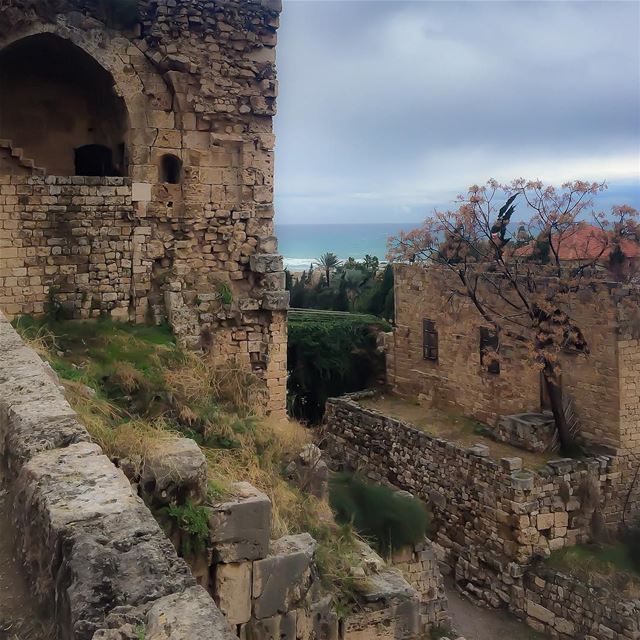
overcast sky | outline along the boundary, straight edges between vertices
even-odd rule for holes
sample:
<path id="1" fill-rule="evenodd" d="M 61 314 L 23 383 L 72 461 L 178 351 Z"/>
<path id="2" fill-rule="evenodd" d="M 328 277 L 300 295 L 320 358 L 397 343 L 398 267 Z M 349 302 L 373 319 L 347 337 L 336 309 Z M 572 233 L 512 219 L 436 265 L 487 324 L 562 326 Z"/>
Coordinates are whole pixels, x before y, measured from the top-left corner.
<path id="1" fill-rule="evenodd" d="M 607 1 L 503 1 L 445 2 L 388 0 L 285 0 L 279 33 L 278 60 L 280 87 L 276 134 L 276 220 L 281 223 L 418 221 L 472 183 L 523 176 L 561 182 L 571 178 L 606 179 L 611 185 L 604 205 L 626 201 L 640 208 L 640 3 Z"/>

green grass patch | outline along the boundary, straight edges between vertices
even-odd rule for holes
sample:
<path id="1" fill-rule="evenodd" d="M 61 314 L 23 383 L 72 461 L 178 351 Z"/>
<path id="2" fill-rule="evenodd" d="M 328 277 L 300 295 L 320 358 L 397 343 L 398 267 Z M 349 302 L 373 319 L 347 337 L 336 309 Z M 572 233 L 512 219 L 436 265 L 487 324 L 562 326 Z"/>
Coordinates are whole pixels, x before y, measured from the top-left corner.
<path id="1" fill-rule="evenodd" d="M 184 557 L 189 557 L 195 554 L 202 553 L 206 547 L 209 535 L 208 510 L 202 506 L 197 506 L 188 502 L 183 505 L 170 505 L 157 511 L 155 515 L 168 517 L 183 533 L 181 540 L 181 555 Z"/>
<path id="2" fill-rule="evenodd" d="M 640 596 L 640 572 L 632 560 L 632 552 L 631 547 L 623 542 L 616 542 L 611 544 L 593 545 L 578 545 L 554 551 L 545 563 L 549 567 L 576 577 L 590 584 L 612 587 L 626 595 L 636 598 Z"/>
<path id="3" fill-rule="evenodd" d="M 578 545 L 557 550 L 553 552 L 547 562 L 550 567 L 562 570 L 581 569 L 591 571 L 610 573 L 617 571 L 634 572 L 640 579 L 640 571 L 636 570 L 631 560 L 631 550 L 625 543 L 618 543 L 599 546 L 593 545 Z"/>

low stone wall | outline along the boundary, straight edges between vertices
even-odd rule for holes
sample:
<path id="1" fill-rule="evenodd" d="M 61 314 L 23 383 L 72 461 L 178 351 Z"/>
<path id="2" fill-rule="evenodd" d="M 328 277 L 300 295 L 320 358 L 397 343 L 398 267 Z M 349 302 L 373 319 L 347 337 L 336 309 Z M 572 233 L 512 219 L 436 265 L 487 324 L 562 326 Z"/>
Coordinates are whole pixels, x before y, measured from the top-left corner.
<path id="1" fill-rule="evenodd" d="M 572 640 L 576 638 L 616 640 L 636 639 L 640 637 L 640 601 L 622 597 L 606 589 L 588 586 L 576 579 L 545 568 L 541 567 L 529 571 L 524 577 L 521 588 L 514 589 L 515 597 L 512 604 L 515 611 L 525 619 L 528 625 L 541 632 L 562 640 Z"/>
<path id="2" fill-rule="evenodd" d="M 468 448 L 434 437 L 417 428 L 360 405 L 358 399 L 371 394 L 366 392 L 328 401 L 324 429 L 327 450 L 333 459 L 362 472 L 375 481 L 389 483 L 423 498 L 432 509 L 436 546 L 440 559 L 454 568 L 457 586 L 477 603 L 497 607 L 506 606 L 535 627 L 543 626 L 554 637 L 573 638 L 563 620 L 572 621 L 580 632 L 587 632 L 594 638 L 638 638 L 618 630 L 612 636 L 590 623 L 587 627 L 578 625 L 580 616 L 607 627 L 607 619 L 614 629 L 626 630 L 624 614 L 630 605 L 622 604 L 620 614 L 614 600 L 605 605 L 584 584 L 569 591 L 560 576 L 538 588 L 541 579 L 529 571 L 530 563 L 556 549 L 589 540 L 594 526 L 603 526 L 611 501 L 616 500 L 615 485 L 618 475 L 614 460 L 604 455 L 579 461 L 566 459 L 554 461 L 534 471 L 523 469 L 521 458 L 488 459 L 483 445 Z M 538 611 L 533 604 L 553 612 L 553 621 L 545 623 L 527 611 Z M 601 616 L 604 605 L 610 618 Z"/>
<path id="3" fill-rule="evenodd" d="M 0 315 L 0 450 L 15 497 L 14 516 L 21 532 L 20 549 L 35 596 L 41 604 L 54 612 L 61 640 L 128 640 L 144 634 L 145 640 L 161 640 L 185 638 L 210 638 L 229 640 L 235 637 L 224 617 L 206 591 L 197 585 L 185 562 L 180 559 L 148 509 L 133 490 L 128 480 L 95 445 L 67 402 L 53 375 L 32 350 L 26 347 L 6 319 Z"/>
<path id="4" fill-rule="evenodd" d="M 416 427 L 362 406 L 357 400 L 372 393 L 366 392 L 328 400 L 324 430 L 329 455 L 352 467 L 362 469 L 370 478 L 391 484 L 421 497 L 431 505 L 438 542 L 454 560 L 463 549 L 479 549 L 486 555 L 523 564 L 559 548 L 588 540 L 594 515 L 605 517 L 612 502 L 616 500 L 615 481 L 618 476 L 611 457 L 599 456 L 583 460 L 559 459 L 533 471 L 523 469 L 521 458 L 504 458 L 497 462 L 488 458 L 484 446 L 465 447 L 430 435 Z"/>

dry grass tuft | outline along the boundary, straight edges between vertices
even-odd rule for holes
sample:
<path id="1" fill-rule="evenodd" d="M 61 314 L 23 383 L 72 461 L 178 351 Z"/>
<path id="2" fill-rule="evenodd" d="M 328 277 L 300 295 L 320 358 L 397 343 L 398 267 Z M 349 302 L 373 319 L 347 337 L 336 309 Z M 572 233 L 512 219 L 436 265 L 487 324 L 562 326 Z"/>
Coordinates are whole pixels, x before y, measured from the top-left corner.
<path id="1" fill-rule="evenodd" d="M 21 332 L 21 336 L 25 344 L 39 355 L 43 360 L 50 360 L 57 348 L 56 339 L 53 333 L 45 324 L 36 328 L 27 331 Z"/>
<path id="2" fill-rule="evenodd" d="M 275 537 L 303 531 L 311 512 L 320 518 L 330 517 L 330 509 L 326 504 L 312 497 L 301 493 L 287 482 L 283 475 L 283 469 L 289 461 L 293 459 L 311 439 L 309 432 L 301 425 L 293 421 L 285 420 L 266 419 L 256 423 L 251 431 L 237 436 L 241 446 L 230 450 L 209 448 L 204 450 L 209 462 L 209 477 L 217 485 L 228 491 L 234 482 L 248 481 L 269 496 L 272 502 L 273 520 L 272 532 Z"/>
<path id="3" fill-rule="evenodd" d="M 261 387 L 260 381 L 254 376 L 247 373 L 236 363 L 229 363 L 221 365 L 210 355 L 205 355 L 189 352 L 184 354 L 181 364 L 165 372 L 165 380 L 172 393 L 174 403 L 187 406 L 198 405 L 206 398 L 215 398 L 218 403 L 225 404 L 247 413 L 256 413 L 258 409 L 257 396 Z"/>

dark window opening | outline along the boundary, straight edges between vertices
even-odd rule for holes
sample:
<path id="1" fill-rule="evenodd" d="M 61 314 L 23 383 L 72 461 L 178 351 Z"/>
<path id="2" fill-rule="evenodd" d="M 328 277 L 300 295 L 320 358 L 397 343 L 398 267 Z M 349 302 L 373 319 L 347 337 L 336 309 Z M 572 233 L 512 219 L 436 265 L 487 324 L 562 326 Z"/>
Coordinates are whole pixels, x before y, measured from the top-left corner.
<path id="1" fill-rule="evenodd" d="M 423 358 L 429 360 L 438 361 L 438 333 L 434 321 L 425 319 L 423 321 Z"/>
<path id="2" fill-rule="evenodd" d="M 171 184 L 179 184 L 182 180 L 182 161 L 177 156 L 170 154 L 162 155 L 160 166 L 160 182 Z"/>
<path id="3" fill-rule="evenodd" d="M 500 372 L 500 363 L 492 354 L 497 352 L 498 348 L 498 336 L 496 331 L 485 327 L 480 327 L 480 361 L 482 366 L 486 366 L 489 373 L 498 375 Z"/>
<path id="4" fill-rule="evenodd" d="M 118 174 L 113 164 L 113 155 L 112 150 L 105 146 L 96 144 L 90 144 L 75 149 L 75 175 L 80 176 L 114 176 Z"/>

